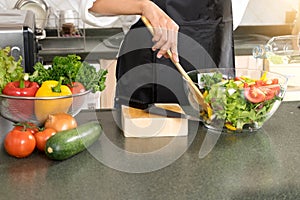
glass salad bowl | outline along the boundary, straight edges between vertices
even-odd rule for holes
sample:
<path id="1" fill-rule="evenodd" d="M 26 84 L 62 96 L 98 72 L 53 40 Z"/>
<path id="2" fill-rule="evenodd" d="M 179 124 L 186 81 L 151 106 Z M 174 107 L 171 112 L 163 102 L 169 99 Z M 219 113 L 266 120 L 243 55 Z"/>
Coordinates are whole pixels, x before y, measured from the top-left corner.
<path id="1" fill-rule="evenodd" d="M 276 111 L 280 105 L 284 97 L 287 87 L 287 78 L 283 75 L 267 71 L 248 69 L 224 68 L 208 68 L 204 69 L 194 70 L 187 73 L 194 83 L 199 89 L 203 95 L 205 101 L 210 105 L 209 109 L 204 110 L 197 102 L 194 97 L 193 93 L 186 79 L 184 79 L 184 88 L 190 103 L 194 110 L 196 110 L 201 120 L 207 128 L 217 130 L 222 130 L 222 132 L 231 132 L 235 133 L 242 132 L 252 132 L 260 129 L 263 125 Z"/>
<path id="2" fill-rule="evenodd" d="M 28 97 L 16 96 L 0 95 L 0 113 L 2 117 L 16 123 L 19 122 L 31 122 L 36 124 L 40 126 L 44 123 L 47 118 L 49 114 L 53 114 L 63 112 L 70 114 L 73 116 L 77 115 L 81 110 L 83 106 L 87 99 L 90 90 L 88 90 L 83 92 L 75 94 L 65 96 L 47 97 Z"/>

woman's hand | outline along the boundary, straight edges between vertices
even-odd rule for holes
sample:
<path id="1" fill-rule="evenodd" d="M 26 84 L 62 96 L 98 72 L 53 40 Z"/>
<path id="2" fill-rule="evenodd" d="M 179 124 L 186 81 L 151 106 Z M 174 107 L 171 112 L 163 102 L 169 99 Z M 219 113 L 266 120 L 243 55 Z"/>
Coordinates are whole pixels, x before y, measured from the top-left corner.
<path id="1" fill-rule="evenodd" d="M 179 62 L 178 55 L 177 44 L 178 38 L 178 34 L 179 26 L 163 11 L 155 4 L 151 1 L 145 1 L 145 3 L 142 9 L 142 16 L 146 17 L 149 21 L 151 24 L 153 28 L 153 42 L 155 43 L 152 48 L 153 50 L 154 51 L 158 49 L 157 57 L 160 58 L 163 56 L 168 57 L 167 51 L 170 50 L 172 54 L 172 58 L 173 58 L 175 62 Z"/>
<path id="2" fill-rule="evenodd" d="M 150 22 L 153 27 L 154 31 L 153 36 L 153 42 L 155 43 L 152 48 L 154 50 L 159 50 L 157 56 L 159 59 L 163 56 L 168 57 L 167 51 L 169 50 L 172 54 L 172 58 L 175 62 L 179 62 L 178 55 L 177 47 L 178 33 L 179 27 L 163 10 L 159 8 L 156 4 L 149 0 L 97 0 L 93 2 L 93 6 L 89 10 L 93 12 L 105 15 L 141 15 L 147 18 Z"/>

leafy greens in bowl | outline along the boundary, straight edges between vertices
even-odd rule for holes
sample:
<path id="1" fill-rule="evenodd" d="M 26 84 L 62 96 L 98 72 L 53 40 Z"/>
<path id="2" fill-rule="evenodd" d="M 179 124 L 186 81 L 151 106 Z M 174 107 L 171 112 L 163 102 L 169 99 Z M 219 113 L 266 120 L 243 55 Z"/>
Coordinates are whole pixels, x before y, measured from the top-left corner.
<path id="1" fill-rule="evenodd" d="M 0 115 L 5 118 L 13 122 L 31 122 L 39 125 L 43 124 L 49 114 L 53 114 L 62 112 L 67 113 L 73 116 L 77 115 L 85 104 L 86 100 L 90 97 L 91 93 L 99 93 L 105 89 L 105 85 L 107 70 L 101 68 L 97 70 L 94 66 L 86 62 L 82 61 L 80 57 L 76 55 L 59 56 L 55 56 L 51 65 L 45 66 L 42 63 L 38 62 L 33 66 L 34 70 L 33 74 L 24 73 L 19 61 L 14 61 L 13 57 L 9 55 L 10 48 L 8 47 L 2 50 L 0 47 L 0 69 Z"/>
<path id="2" fill-rule="evenodd" d="M 223 130 L 226 132 L 251 132 L 260 129 L 263 125 L 276 111 L 283 99 L 287 88 L 287 78 L 280 74 L 266 71 L 246 69 L 224 68 L 210 68 L 206 69 L 196 70 L 188 72 L 188 74 L 196 85 L 198 86 L 203 95 L 205 100 L 212 108 L 212 113 L 205 112 L 195 101 L 187 83 L 185 83 L 185 91 L 187 92 L 191 105 L 200 113 L 200 117 L 207 128 L 219 130 Z"/>

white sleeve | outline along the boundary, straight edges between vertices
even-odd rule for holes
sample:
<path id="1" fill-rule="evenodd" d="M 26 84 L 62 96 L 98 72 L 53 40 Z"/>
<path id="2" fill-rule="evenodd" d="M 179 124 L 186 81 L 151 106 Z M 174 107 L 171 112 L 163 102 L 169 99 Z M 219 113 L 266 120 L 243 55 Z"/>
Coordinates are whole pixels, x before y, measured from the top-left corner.
<path id="1" fill-rule="evenodd" d="M 134 15 L 118 16 L 119 15 L 113 16 L 105 16 L 93 13 L 92 14 L 89 10 L 93 5 L 93 3 L 97 0 L 82 0 L 80 1 L 79 10 L 79 17 L 86 23 L 90 25 L 103 28 L 118 27 L 122 27 L 126 26 L 126 27 L 130 26 L 137 21 L 139 17 Z"/>
<path id="2" fill-rule="evenodd" d="M 233 21 L 233 28 L 234 30 L 238 27 L 241 22 L 244 15 L 244 13 L 248 4 L 249 0 L 232 0 L 232 5 Z"/>

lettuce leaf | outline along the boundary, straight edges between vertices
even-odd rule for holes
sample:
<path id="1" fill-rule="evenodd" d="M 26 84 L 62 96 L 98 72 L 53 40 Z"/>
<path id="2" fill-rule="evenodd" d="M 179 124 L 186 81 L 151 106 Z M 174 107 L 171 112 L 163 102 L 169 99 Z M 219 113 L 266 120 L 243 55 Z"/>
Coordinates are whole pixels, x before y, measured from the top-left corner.
<path id="1" fill-rule="evenodd" d="M 5 47 L 4 49 L 0 48 L 0 92 L 2 95 L 2 91 L 6 84 L 13 81 L 20 80 L 20 78 L 22 78 L 24 70 L 25 69 L 21 66 L 22 58 L 23 57 L 18 58 L 20 59 L 16 61 L 14 57 L 10 55 L 10 47 Z"/>

